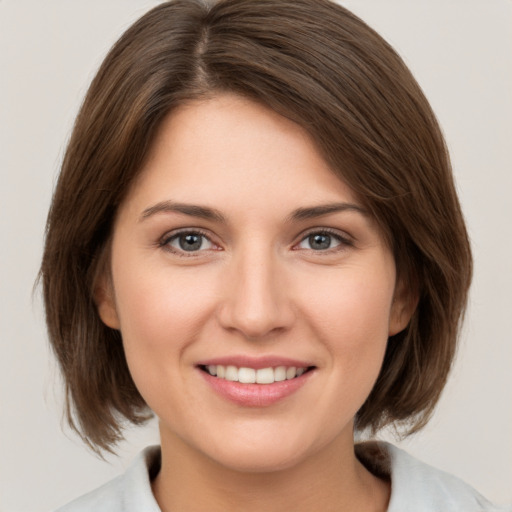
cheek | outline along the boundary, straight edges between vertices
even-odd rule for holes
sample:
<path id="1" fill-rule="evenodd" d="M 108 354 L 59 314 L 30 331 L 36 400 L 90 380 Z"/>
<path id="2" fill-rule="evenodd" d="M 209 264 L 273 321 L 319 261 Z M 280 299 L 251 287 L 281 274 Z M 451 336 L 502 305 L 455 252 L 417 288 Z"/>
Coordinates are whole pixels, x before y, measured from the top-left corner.
<path id="1" fill-rule="evenodd" d="M 382 339 L 387 340 L 391 306 L 394 288 L 394 275 L 391 269 L 366 268 L 357 269 L 343 269 L 326 277 L 324 288 L 317 279 L 315 287 L 309 289 L 317 292 L 309 294 L 307 302 L 310 312 L 323 327 L 329 339 L 338 338 L 349 346 L 359 346 L 363 343 L 371 343 Z"/>
<path id="2" fill-rule="evenodd" d="M 116 304 L 121 324 L 121 330 L 127 333 L 138 333 L 137 339 L 142 343 L 158 342 L 159 338 L 168 338 L 194 324 L 208 309 L 208 305 L 212 300 L 207 288 L 198 286 L 199 282 L 196 278 L 191 279 L 189 273 L 172 271 L 160 265 L 156 266 L 131 264 L 126 260 L 114 267 L 117 271 L 114 275 Z M 153 336 L 160 332 L 161 336 Z"/>
<path id="3" fill-rule="evenodd" d="M 125 259 L 122 263 L 118 264 L 114 275 L 116 303 L 125 353 L 132 376 L 144 397 L 144 388 L 158 388 L 162 382 L 170 382 L 170 376 L 176 373 L 177 368 L 185 364 L 182 355 L 188 345 L 193 344 L 210 315 L 213 305 L 213 296 L 211 288 L 200 288 L 198 279 L 192 279 L 186 273 L 172 272 L 160 266 L 156 268 L 146 265 L 130 265 L 129 259 Z"/>
<path id="4" fill-rule="evenodd" d="M 388 340 L 389 320 L 394 288 L 394 265 L 383 266 L 379 264 L 359 269 L 343 269 L 333 275 L 325 284 L 329 292 L 310 294 L 304 314 L 309 316 L 309 322 L 314 328 L 330 355 L 330 362 L 337 377 L 343 381 L 345 387 L 357 392 L 369 393 L 380 370 Z"/>
<path id="5" fill-rule="evenodd" d="M 128 272 L 118 279 L 120 285 L 116 291 L 123 344 L 127 362 L 134 383 L 147 404 L 160 417 L 165 417 L 168 411 L 173 411 L 173 422 L 180 418 L 187 418 L 190 414 L 188 409 L 194 398 L 186 384 L 190 371 L 190 362 L 187 358 L 187 347 L 195 343 L 207 320 L 211 306 L 211 297 L 191 285 L 189 278 L 175 274 L 171 277 L 167 272 L 153 272 L 148 267 L 139 273 Z"/>

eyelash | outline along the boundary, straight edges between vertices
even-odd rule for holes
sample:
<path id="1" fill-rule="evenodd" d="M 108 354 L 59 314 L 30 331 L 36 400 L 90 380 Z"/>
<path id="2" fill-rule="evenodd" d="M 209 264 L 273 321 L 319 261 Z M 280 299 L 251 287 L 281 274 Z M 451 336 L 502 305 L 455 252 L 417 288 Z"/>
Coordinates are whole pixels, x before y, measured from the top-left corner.
<path id="1" fill-rule="evenodd" d="M 346 235 L 342 235 L 339 231 L 333 229 L 327 228 L 314 228 L 302 235 L 299 242 L 294 245 L 294 250 L 300 250 L 295 248 L 302 243 L 312 236 L 317 235 L 322 235 L 331 237 L 335 239 L 340 244 L 334 247 L 325 249 L 324 250 L 306 249 L 308 251 L 319 254 L 331 254 L 334 252 L 342 251 L 349 247 L 353 247 L 353 240 Z"/>
<path id="2" fill-rule="evenodd" d="M 188 228 L 166 234 L 159 242 L 158 246 L 166 251 L 178 256 L 188 258 L 196 256 L 201 252 L 204 252 L 200 250 L 196 251 L 187 251 L 183 249 L 176 249 L 169 244 L 174 240 L 178 240 L 180 236 L 187 235 L 195 235 L 203 238 L 210 242 L 214 246 L 218 246 L 211 239 L 208 233 L 200 229 L 192 229 Z M 219 250 L 217 249 L 208 249 L 211 250 Z"/>
<path id="3" fill-rule="evenodd" d="M 214 246 L 219 247 L 211 239 L 210 234 L 200 229 L 192 229 L 188 228 L 166 234 L 158 243 L 159 247 L 180 257 L 195 257 L 200 253 L 206 250 L 219 250 L 217 249 L 206 249 L 194 251 L 187 251 L 183 249 L 176 249 L 169 244 L 183 235 L 191 235 L 200 236 Z M 335 239 L 340 245 L 321 250 L 309 249 L 304 249 L 317 254 L 330 254 L 334 252 L 342 251 L 354 245 L 352 240 L 347 236 L 341 235 L 339 231 L 328 228 L 315 228 L 301 235 L 299 242 L 293 245 L 292 250 L 301 250 L 297 247 L 311 236 L 318 235 L 328 236 Z"/>

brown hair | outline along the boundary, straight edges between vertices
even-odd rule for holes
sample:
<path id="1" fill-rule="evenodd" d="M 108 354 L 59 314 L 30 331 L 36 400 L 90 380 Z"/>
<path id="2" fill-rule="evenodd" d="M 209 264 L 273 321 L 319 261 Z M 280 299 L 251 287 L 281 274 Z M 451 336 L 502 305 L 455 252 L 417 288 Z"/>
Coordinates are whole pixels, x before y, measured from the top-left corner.
<path id="1" fill-rule="evenodd" d="M 366 24 L 341 6 L 326 0 L 226 0 L 208 4 L 199 0 L 176 0 L 158 5 L 127 30 L 108 54 L 91 85 L 75 123 L 49 213 L 41 273 L 49 337 L 65 379 L 68 422 L 94 450 L 109 449 L 122 437 L 122 422 L 126 420 L 137 424 L 146 420 L 150 414 L 128 371 L 119 332 L 106 327 L 100 320 L 92 297 L 96 277 L 105 267 L 114 216 L 137 175 L 161 121 L 172 109 L 192 99 L 226 91 L 252 98 L 300 124 L 309 133 L 332 168 L 355 191 L 381 227 L 394 251 L 399 277 L 420 301 L 407 329 L 389 339 L 383 367 L 374 388 L 356 417 L 356 428 L 374 431 L 390 423 L 407 425 L 409 433 L 425 425 L 441 393 L 453 359 L 460 322 L 464 311 L 471 274 L 471 253 L 443 138 L 432 110 L 405 64 L 390 46 Z"/>

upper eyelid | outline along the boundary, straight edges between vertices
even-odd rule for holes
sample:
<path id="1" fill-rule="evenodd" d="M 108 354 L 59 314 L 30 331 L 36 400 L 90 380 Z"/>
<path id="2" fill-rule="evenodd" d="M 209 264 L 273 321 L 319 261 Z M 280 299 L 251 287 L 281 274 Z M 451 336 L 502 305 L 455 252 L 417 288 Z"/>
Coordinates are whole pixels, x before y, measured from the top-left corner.
<path id="1" fill-rule="evenodd" d="M 314 227 L 316 228 L 311 228 L 301 233 L 298 238 L 298 242 L 294 242 L 297 243 L 302 241 L 313 234 L 328 234 L 336 237 L 346 242 L 354 242 L 355 238 L 351 235 L 345 231 L 334 228 L 324 227 Z"/>
<path id="2" fill-rule="evenodd" d="M 355 247 L 355 238 L 344 231 L 335 228 L 319 227 L 315 227 L 305 231 L 301 234 L 291 246 L 291 251 L 304 251 L 307 253 L 312 252 L 318 256 L 323 255 L 335 254 L 353 247 Z M 307 238 L 315 234 L 325 234 L 337 239 L 340 245 L 321 250 L 302 248 L 300 246 Z"/>
<path id="3" fill-rule="evenodd" d="M 203 236 L 209 240 L 213 243 L 216 243 L 212 239 L 212 235 L 208 231 L 201 228 L 190 228 L 179 228 L 172 230 L 168 231 L 162 235 L 159 239 L 161 243 L 167 242 L 171 239 L 181 234 L 191 233 L 192 234 L 198 234 Z"/>
<path id="4" fill-rule="evenodd" d="M 293 248 L 307 237 L 317 233 L 331 235 L 346 243 L 354 243 L 355 238 L 344 230 L 325 226 L 321 227 L 318 226 L 309 228 L 298 235 L 292 244 Z M 198 234 L 205 237 L 213 244 L 217 246 L 222 245 L 217 241 L 215 241 L 216 236 L 207 229 L 196 227 L 184 227 L 168 231 L 164 235 L 160 237 L 158 243 L 163 246 L 169 243 L 170 240 L 181 234 L 190 233 Z"/>
<path id="5" fill-rule="evenodd" d="M 211 235 L 206 231 L 200 228 L 180 228 L 166 232 L 157 242 L 158 247 L 175 254 L 188 257 L 192 257 L 196 256 L 200 253 L 213 250 L 219 250 L 216 248 L 220 248 L 220 244 L 213 240 Z M 171 246 L 170 242 L 181 234 L 197 234 L 207 239 L 214 247 L 212 250 L 212 248 L 195 251 L 191 251 L 188 253 L 184 250 Z"/>

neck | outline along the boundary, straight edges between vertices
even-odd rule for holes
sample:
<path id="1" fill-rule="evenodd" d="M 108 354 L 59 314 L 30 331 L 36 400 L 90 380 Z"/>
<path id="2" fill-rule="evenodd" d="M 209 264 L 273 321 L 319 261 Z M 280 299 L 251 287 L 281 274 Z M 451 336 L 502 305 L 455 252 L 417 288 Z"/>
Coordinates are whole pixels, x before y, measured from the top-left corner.
<path id="1" fill-rule="evenodd" d="M 366 512 L 386 512 L 390 491 L 389 484 L 372 475 L 355 457 L 352 439 L 341 438 L 306 460 L 280 470 L 264 472 L 241 471 L 224 466 L 195 450 L 178 439 L 166 435 L 162 440 L 162 468 L 153 483 L 153 492 L 162 512 L 181 510 L 192 512 L 208 510 L 212 512 L 252 511 L 281 512 L 286 509 L 301 512 L 319 510 L 333 512 L 357 511 Z"/>

